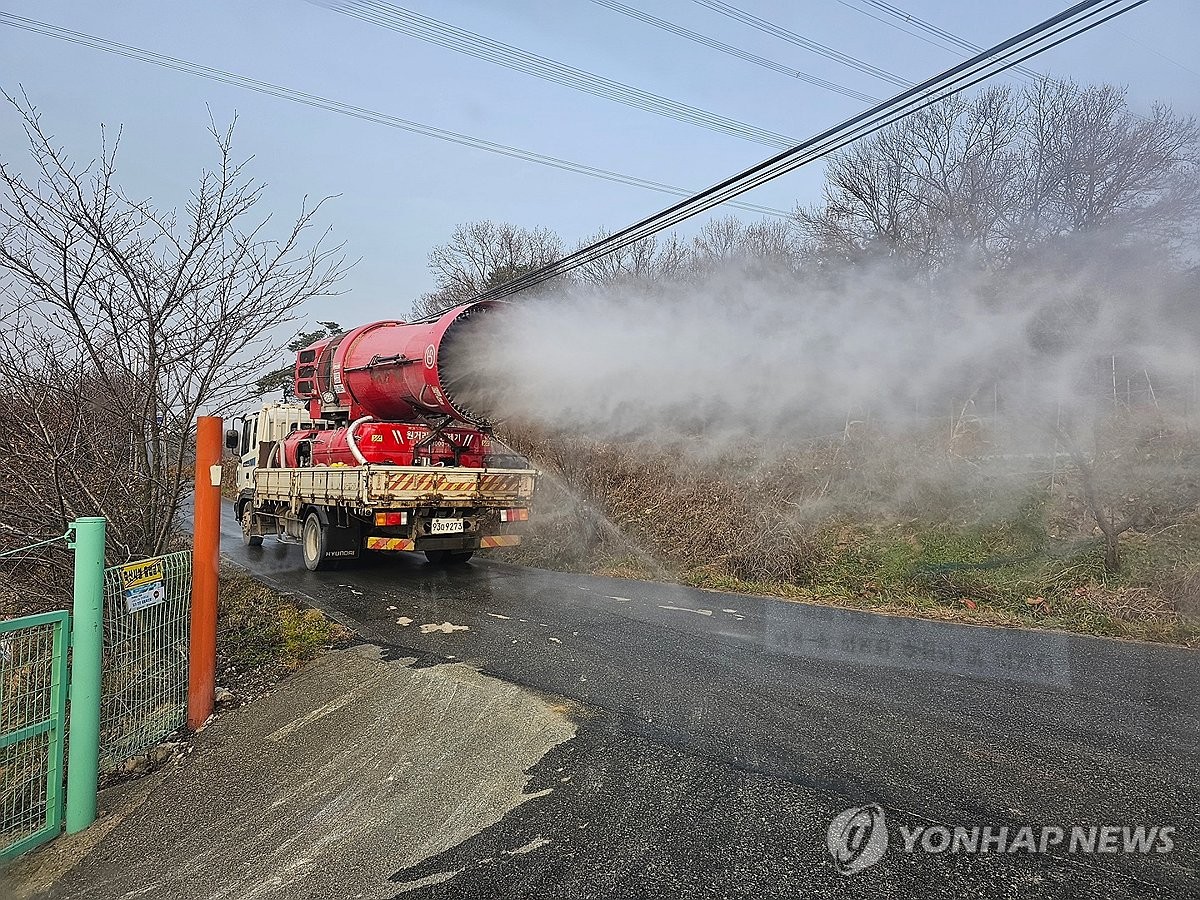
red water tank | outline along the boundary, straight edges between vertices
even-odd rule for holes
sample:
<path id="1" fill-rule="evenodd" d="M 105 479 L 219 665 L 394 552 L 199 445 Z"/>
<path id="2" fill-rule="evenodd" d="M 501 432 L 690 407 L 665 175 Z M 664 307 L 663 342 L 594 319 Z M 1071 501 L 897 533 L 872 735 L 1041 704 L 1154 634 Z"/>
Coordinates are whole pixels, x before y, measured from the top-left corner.
<path id="1" fill-rule="evenodd" d="M 438 432 L 425 425 L 391 422 L 359 422 L 333 429 L 304 429 L 288 435 L 283 444 L 283 466 L 290 467 L 378 464 L 405 466 L 458 466 L 482 468 L 486 457 L 492 452 L 491 436 L 472 427 L 447 427 Z"/>

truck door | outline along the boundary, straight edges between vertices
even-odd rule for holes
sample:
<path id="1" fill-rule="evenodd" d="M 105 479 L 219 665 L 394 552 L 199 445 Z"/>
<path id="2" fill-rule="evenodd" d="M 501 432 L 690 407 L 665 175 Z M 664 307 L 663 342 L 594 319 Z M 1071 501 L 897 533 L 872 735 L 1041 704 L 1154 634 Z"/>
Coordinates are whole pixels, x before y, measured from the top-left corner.
<path id="1" fill-rule="evenodd" d="M 254 473 L 257 462 L 258 440 L 258 413 L 245 418 L 242 422 L 239 452 L 240 461 L 238 479 L 238 490 L 252 490 L 254 486 Z"/>

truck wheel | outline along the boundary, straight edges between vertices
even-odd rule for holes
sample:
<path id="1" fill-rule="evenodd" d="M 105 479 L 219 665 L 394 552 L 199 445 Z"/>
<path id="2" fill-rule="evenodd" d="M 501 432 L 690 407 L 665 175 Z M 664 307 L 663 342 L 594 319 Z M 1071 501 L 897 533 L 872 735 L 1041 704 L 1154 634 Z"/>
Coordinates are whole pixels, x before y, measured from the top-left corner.
<path id="1" fill-rule="evenodd" d="M 326 557 L 328 541 L 327 529 L 323 526 L 319 516 L 316 512 L 310 512 L 304 523 L 301 540 L 305 567 L 311 571 L 323 570 L 332 568 L 332 564 Z"/>
<path id="2" fill-rule="evenodd" d="M 243 542 L 245 546 L 256 547 L 260 547 L 263 542 L 263 535 L 256 535 L 251 533 L 252 511 L 252 504 L 249 502 L 244 502 L 240 508 L 240 514 L 239 518 L 242 526 L 242 530 Z"/>
<path id="3" fill-rule="evenodd" d="M 464 564 L 472 558 L 474 551 L 468 550 L 459 551 L 442 549 L 424 551 L 429 563 L 442 566 L 459 565 Z"/>

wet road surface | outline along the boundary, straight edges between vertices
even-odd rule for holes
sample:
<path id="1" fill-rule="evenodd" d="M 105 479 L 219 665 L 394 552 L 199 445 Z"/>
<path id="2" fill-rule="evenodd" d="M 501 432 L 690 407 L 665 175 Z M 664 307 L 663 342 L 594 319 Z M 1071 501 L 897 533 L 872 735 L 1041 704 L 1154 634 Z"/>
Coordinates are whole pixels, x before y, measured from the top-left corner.
<path id="1" fill-rule="evenodd" d="M 330 613 L 396 657 L 416 657 L 420 666 L 462 661 L 482 672 L 569 701 L 578 719 L 578 732 L 532 767 L 529 792 L 549 792 L 523 804 L 497 824 L 392 879 L 404 897 L 1072 897 L 1200 897 L 1200 654 L 1180 649 L 1022 630 L 981 628 L 878 615 L 644 582 L 554 573 L 483 560 L 449 571 L 428 566 L 418 554 L 395 554 L 335 572 L 309 573 L 298 549 L 267 538 L 262 548 L 246 548 L 226 507 L 222 551 L 233 562 Z M 900 829 L 939 826 L 1172 826 L 1174 849 L 1167 853 L 957 853 L 905 852 Z M 881 861 L 851 876 L 840 874 L 826 848 L 827 828 L 838 812 L 867 804 L 882 806 L 891 837 Z"/>

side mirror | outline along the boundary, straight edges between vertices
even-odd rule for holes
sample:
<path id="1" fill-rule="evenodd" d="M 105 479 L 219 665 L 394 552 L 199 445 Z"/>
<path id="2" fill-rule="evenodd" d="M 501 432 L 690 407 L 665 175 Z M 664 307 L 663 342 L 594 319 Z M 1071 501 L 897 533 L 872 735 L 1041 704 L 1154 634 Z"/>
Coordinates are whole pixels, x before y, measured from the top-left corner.
<path id="1" fill-rule="evenodd" d="M 225 432 L 225 446 L 227 449 L 236 451 L 239 445 L 240 437 L 238 430 L 234 429 L 230 429 Z"/>

